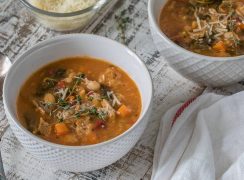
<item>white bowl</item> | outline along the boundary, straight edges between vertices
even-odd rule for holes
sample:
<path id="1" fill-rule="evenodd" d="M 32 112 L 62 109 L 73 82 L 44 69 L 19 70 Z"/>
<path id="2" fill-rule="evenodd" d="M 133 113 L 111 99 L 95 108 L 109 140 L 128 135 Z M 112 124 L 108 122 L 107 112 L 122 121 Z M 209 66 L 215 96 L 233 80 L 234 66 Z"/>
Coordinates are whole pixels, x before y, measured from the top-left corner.
<path id="1" fill-rule="evenodd" d="M 206 56 L 194 53 L 187 50 L 179 46 L 169 39 L 161 30 L 159 26 L 159 19 L 160 13 L 167 0 L 149 0 L 148 5 L 148 11 L 149 21 L 151 32 L 154 42 L 160 53 L 162 55 L 172 68 L 187 78 L 192 80 L 201 84 L 213 86 L 222 86 L 232 84 L 244 80 L 244 56 L 228 57 L 214 57 Z"/>
<path id="2" fill-rule="evenodd" d="M 18 59 L 13 65 L 7 75 L 4 83 L 3 94 L 4 108 L 11 127 L 15 135 L 27 151 L 41 160 L 45 161 L 53 167 L 63 170 L 75 172 L 82 172 L 96 170 L 112 164 L 126 154 L 137 142 L 144 130 L 148 122 L 151 110 L 152 93 L 152 82 L 148 70 L 141 60 L 130 50 L 126 47 L 116 42 L 103 37 L 93 35 L 79 34 L 61 36 L 42 42 L 32 48 L 19 57 Z M 125 70 L 136 83 L 141 94 L 142 102 L 142 112 L 137 122 L 128 130 L 122 134 L 112 139 L 105 142 L 93 145 L 81 146 L 69 146 L 52 143 L 44 140 L 34 135 L 23 127 L 18 120 L 16 110 L 16 101 L 21 87 L 26 80 L 30 75 L 41 67 L 51 62 L 65 57 L 76 56 L 82 56 L 86 55 L 106 60 Z"/>

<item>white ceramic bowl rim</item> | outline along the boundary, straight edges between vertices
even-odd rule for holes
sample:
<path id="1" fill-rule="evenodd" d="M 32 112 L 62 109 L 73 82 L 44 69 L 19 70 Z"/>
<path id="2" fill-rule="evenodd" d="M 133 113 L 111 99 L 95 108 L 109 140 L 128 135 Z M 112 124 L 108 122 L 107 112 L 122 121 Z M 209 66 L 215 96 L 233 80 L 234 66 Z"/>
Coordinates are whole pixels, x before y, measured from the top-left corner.
<path id="1" fill-rule="evenodd" d="M 234 61 L 238 60 L 239 61 L 241 57 L 244 61 L 244 55 L 229 57 L 216 57 L 203 55 L 196 53 L 190 51 L 180 46 L 174 42 L 165 35 L 160 28 L 158 22 L 158 18 L 160 17 L 155 17 L 154 14 L 153 6 L 155 1 L 158 1 L 156 0 L 149 0 L 148 5 L 148 13 L 149 19 L 151 22 L 153 26 L 153 27 L 161 37 L 167 41 L 168 43 L 173 45 L 176 49 L 180 51 L 188 54 L 192 56 L 197 56 L 197 57 L 202 59 L 203 60 L 220 61 Z M 169 0 L 165 0 L 167 1 Z"/>
<path id="2" fill-rule="evenodd" d="M 148 112 L 150 108 L 149 108 L 152 104 L 153 91 L 152 80 L 151 76 L 144 62 L 132 51 L 127 47 L 126 46 L 115 41 L 101 36 L 88 34 L 83 34 L 79 33 L 81 34 L 75 34 L 61 35 L 48 40 L 43 41 L 37 44 L 30 49 L 25 52 L 17 58 L 17 59 L 13 64 L 8 74 L 6 75 L 3 88 L 3 101 L 6 107 L 5 108 L 10 117 L 18 128 L 22 130 L 27 136 L 31 136 L 33 138 L 38 142 L 57 148 L 61 148 L 65 149 L 76 150 L 91 148 L 95 148 L 117 141 L 127 134 L 131 132 L 138 125 Z M 135 60 L 141 65 L 145 72 L 144 76 L 147 76 L 150 80 L 149 84 L 151 85 L 148 87 L 150 94 L 148 94 L 150 100 L 146 105 L 145 103 L 145 108 L 144 112 L 140 114 L 140 116 L 134 125 L 127 130 L 121 134 L 109 140 L 96 144 L 90 145 L 76 146 L 72 146 L 53 143 L 45 140 L 39 137 L 34 135 L 24 127 L 21 124 L 9 111 L 8 113 L 8 109 L 10 109 L 10 104 L 6 100 L 5 93 L 6 95 L 7 90 L 5 85 L 7 81 L 12 80 L 9 77 L 12 69 L 23 61 L 18 60 L 19 58 L 27 56 L 28 54 L 37 50 L 43 47 L 51 44 L 61 40 L 63 40 L 75 36 L 90 36 L 90 37 L 94 36 L 98 38 L 103 38 L 104 40 L 111 41 L 122 46 L 124 48 L 135 57 Z"/>

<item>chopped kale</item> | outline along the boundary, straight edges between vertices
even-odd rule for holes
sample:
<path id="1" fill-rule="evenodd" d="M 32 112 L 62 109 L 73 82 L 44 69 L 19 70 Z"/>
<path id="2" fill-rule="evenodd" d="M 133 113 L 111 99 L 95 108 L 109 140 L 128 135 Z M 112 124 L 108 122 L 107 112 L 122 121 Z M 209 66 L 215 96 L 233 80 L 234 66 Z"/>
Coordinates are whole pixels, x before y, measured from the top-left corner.
<path id="1" fill-rule="evenodd" d="M 62 68 L 58 68 L 60 69 L 55 70 L 54 74 L 54 78 L 60 78 L 64 77 L 64 76 L 66 73 L 66 69 Z"/>
<path id="2" fill-rule="evenodd" d="M 76 102 L 80 104 L 82 99 L 80 95 L 77 95 L 76 98 Z"/>
<path id="3" fill-rule="evenodd" d="M 52 78 L 46 77 L 46 79 L 45 77 L 39 86 L 36 91 L 36 95 L 38 96 L 42 96 L 45 92 L 46 91 L 54 87 L 56 86 L 54 85 L 56 85 L 58 81 L 57 80 Z"/>
<path id="4" fill-rule="evenodd" d="M 60 99 L 58 101 L 58 106 L 64 109 L 65 110 L 69 109 L 70 107 L 70 105 L 66 100 Z"/>
<path id="5" fill-rule="evenodd" d="M 102 100 L 103 99 L 109 100 L 109 98 L 107 94 L 108 91 L 110 91 L 109 87 L 104 85 L 101 85 L 100 92 Z"/>
<path id="6" fill-rule="evenodd" d="M 44 78 L 42 82 L 42 88 L 45 90 L 47 90 L 54 87 L 57 83 L 57 80 L 50 78 L 46 77 L 48 78 Z"/>

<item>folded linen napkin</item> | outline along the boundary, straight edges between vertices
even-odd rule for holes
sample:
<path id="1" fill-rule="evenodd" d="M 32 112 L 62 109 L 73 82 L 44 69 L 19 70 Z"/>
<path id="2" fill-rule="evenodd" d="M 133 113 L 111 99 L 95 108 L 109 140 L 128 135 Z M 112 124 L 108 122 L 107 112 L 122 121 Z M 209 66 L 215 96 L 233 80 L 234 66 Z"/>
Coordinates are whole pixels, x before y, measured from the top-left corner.
<path id="1" fill-rule="evenodd" d="M 202 95 L 190 103 L 176 105 L 166 112 L 161 121 L 160 127 L 155 148 L 152 179 L 155 180 L 166 180 L 170 179 L 175 180 L 212 180 L 216 179 L 227 180 L 244 180 L 244 91 L 231 96 L 223 96 L 210 93 Z M 172 120 L 176 119 L 172 127 Z M 177 120 L 175 117 L 176 112 L 177 114 Z"/>

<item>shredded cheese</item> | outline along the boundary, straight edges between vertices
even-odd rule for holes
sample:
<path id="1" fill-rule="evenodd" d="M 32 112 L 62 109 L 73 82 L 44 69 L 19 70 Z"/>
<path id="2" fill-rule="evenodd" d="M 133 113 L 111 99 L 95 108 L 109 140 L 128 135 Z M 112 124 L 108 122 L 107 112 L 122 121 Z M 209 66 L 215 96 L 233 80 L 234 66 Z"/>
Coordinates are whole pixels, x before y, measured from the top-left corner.
<path id="1" fill-rule="evenodd" d="M 30 3 L 34 6 L 40 9 L 47 11 L 61 13 L 66 13 L 78 11 L 89 7 L 95 4 L 97 0 L 29 0 Z"/>
<path id="2" fill-rule="evenodd" d="M 113 108 L 117 103 L 117 105 L 121 105 L 121 103 L 117 97 L 114 93 L 113 91 L 108 91 L 107 94 L 108 97 L 112 99 L 112 104 Z"/>
<path id="3" fill-rule="evenodd" d="M 57 94 L 61 94 L 62 97 L 61 98 L 63 101 L 65 99 L 68 91 L 68 88 L 64 88 L 66 89 L 59 89 L 58 92 L 54 93 Z"/>

